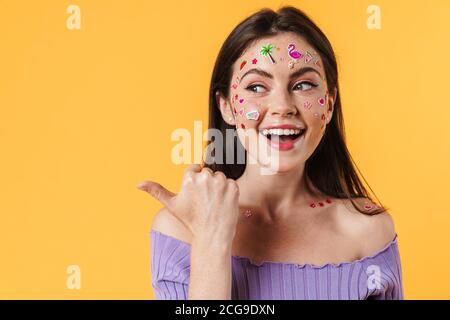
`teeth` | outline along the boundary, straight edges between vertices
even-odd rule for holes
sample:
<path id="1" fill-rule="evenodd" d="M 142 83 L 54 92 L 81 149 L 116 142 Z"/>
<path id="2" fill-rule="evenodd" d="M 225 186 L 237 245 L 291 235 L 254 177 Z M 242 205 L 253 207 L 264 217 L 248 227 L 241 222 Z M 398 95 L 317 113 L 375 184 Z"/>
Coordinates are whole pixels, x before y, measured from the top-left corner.
<path id="1" fill-rule="evenodd" d="M 294 135 L 298 134 L 303 130 L 295 129 L 264 129 L 262 132 L 263 135 Z"/>

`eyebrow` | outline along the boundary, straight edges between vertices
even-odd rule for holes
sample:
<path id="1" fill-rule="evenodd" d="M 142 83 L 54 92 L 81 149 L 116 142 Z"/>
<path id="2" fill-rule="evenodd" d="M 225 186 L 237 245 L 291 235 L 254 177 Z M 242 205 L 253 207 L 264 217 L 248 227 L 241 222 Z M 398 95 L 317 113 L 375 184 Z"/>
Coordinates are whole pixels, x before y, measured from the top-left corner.
<path id="1" fill-rule="evenodd" d="M 298 77 L 308 72 L 314 72 L 320 76 L 322 79 L 322 76 L 318 70 L 314 68 L 310 67 L 304 67 L 300 69 L 299 69 L 289 75 L 290 79 Z M 244 77 L 250 74 L 257 74 L 264 77 L 271 79 L 273 79 L 273 75 L 261 69 L 255 68 L 248 70 L 240 79 L 241 82 L 244 78 Z"/>

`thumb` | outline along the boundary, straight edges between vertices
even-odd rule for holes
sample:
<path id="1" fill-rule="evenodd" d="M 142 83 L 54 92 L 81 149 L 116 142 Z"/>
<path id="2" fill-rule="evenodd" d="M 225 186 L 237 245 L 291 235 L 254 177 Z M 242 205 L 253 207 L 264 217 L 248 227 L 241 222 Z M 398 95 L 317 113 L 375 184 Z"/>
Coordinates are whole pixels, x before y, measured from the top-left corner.
<path id="1" fill-rule="evenodd" d="M 176 194 L 168 190 L 164 187 L 158 183 L 151 181 L 145 181 L 140 183 L 137 187 L 139 189 L 147 192 L 154 198 L 159 201 L 165 206 L 170 209 L 170 201 Z"/>

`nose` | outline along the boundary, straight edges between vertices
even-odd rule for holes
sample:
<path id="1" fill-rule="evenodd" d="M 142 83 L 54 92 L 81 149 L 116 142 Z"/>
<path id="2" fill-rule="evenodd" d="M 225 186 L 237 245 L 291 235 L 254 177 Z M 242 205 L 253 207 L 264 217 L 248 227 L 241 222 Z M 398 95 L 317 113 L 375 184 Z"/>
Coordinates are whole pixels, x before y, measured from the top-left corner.
<path id="1" fill-rule="evenodd" d="M 285 117 L 290 117 L 296 115 L 298 111 L 297 108 L 292 101 L 289 96 L 285 94 L 282 94 L 276 98 L 270 103 L 269 104 L 269 110 L 270 115 L 274 116 Z"/>

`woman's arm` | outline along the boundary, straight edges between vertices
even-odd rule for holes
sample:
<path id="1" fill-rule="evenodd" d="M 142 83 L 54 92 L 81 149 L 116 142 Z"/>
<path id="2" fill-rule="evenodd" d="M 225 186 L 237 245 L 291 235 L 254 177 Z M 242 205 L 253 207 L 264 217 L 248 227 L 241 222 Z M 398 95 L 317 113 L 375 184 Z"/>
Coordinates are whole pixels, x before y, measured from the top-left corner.
<path id="1" fill-rule="evenodd" d="M 221 239 L 217 239 L 213 236 L 203 236 L 193 240 L 191 247 L 191 269 L 189 289 L 189 300 L 205 299 L 226 300 L 231 300 L 231 243 L 227 243 Z"/>
<path id="2" fill-rule="evenodd" d="M 204 169 L 199 174 L 191 173 L 183 178 L 182 189 L 178 195 L 169 192 L 159 184 L 148 182 L 142 188 L 168 207 L 161 210 L 154 219 L 152 229 L 186 242 L 191 242 L 190 254 L 189 299 L 216 299 L 221 300 L 231 299 L 231 249 L 236 229 L 236 225 L 239 212 L 238 201 L 239 190 L 237 184 L 232 180 L 228 179 L 221 173 L 212 173 Z M 177 269 L 178 266 L 169 265 L 174 261 L 163 261 L 158 264 L 158 271 L 162 263 L 164 270 L 168 263 L 170 269 Z M 164 285 L 165 281 L 172 280 L 159 277 L 159 273 L 155 272 L 158 276 L 158 283 Z M 159 248 L 160 252 L 167 249 Z"/>
<path id="3" fill-rule="evenodd" d="M 214 232 L 210 235 L 204 234 L 194 239 L 188 229 L 165 208 L 158 211 L 153 220 L 152 229 L 160 233 L 152 232 L 152 249 L 151 258 L 153 285 L 158 299 L 196 300 L 201 299 L 208 299 L 227 300 L 231 299 L 231 250 L 232 244 L 219 238 L 220 232 Z M 183 280 L 189 277 L 189 285 Z M 189 255 L 189 243 L 190 245 L 190 258 Z"/>

